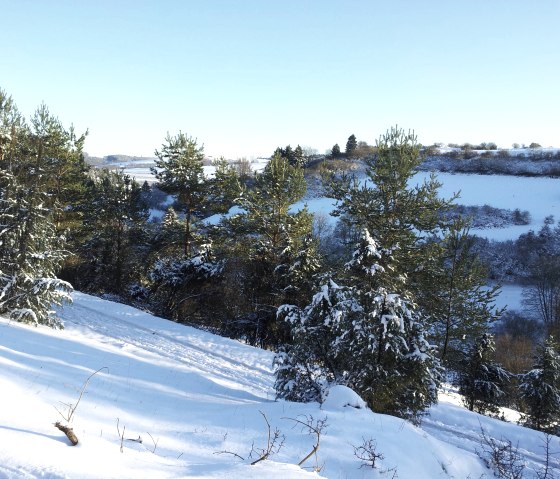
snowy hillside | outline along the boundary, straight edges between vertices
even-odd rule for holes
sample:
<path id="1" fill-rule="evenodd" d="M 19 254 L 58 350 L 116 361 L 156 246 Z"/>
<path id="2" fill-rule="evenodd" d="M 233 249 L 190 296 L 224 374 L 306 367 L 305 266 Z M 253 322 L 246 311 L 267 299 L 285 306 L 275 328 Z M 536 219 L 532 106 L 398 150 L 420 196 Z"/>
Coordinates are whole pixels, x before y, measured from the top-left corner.
<path id="1" fill-rule="evenodd" d="M 298 404 L 274 400 L 271 353 L 151 316 L 130 307 L 75 292 L 75 302 L 61 311 L 67 328 L 62 331 L 29 327 L 0 318 L 0 478 L 232 478 L 281 478 L 318 477 L 312 470 L 316 464 L 322 467 L 321 478 L 469 478 L 493 477 L 474 450 L 484 450 L 480 443 L 481 430 L 498 439 L 508 439 L 518 446 L 520 457 L 526 464 L 527 477 L 534 477 L 543 460 L 543 435 L 527 429 L 474 414 L 461 407 L 455 395 L 445 393 L 419 428 L 402 420 L 343 405 L 353 401 L 347 391 L 339 391 L 323 404 Z M 266 420 L 286 438 L 279 453 L 255 465 L 250 464 L 268 444 Z M 311 452 L 315 440 L 295 420 L 306 421 L 326 420 L 317 453 L 300 467 L 295 465 Z M 80 443 L 72 448 L 65 435 L 52 425 L 77 404 L 72 425 Z M 353 450 L 372 438 L 379 456 L 373 469 L 362 465 Z M 560 450 L 560 442 L 554 438 L 553 451 Z M 91 375 L 81 398 L 80 392 Z"/>

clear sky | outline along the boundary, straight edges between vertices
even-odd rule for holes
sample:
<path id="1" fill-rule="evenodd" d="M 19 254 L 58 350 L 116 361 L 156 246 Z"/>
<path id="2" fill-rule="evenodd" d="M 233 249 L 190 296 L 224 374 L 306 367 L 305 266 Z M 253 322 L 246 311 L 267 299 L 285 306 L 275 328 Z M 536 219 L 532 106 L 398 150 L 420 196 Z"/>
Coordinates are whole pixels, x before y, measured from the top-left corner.
<path id="1" fill-rule="evenodd" d="M 91 155 L 123 154 L 152 156 L 167 134 L 182 131 L 198 139 L 208 155 L 232 158 L 270 155 L 277 146 L 309 146 L 323 152 L 337 142 L 343 150 L 350 133 L 371 144 L 392 125 L 415 130 L 421 144 L 494 141 L 501 147 L 510 147 L 513 142 L 560 147 L 560 0 L 131 0 L 0 0 L 0 87 L 12 96 L 21 111 L 28 117 L 42 101 L 67 126 L 73 123 L 78 131 L 90 130 L 85 149 Z"/>

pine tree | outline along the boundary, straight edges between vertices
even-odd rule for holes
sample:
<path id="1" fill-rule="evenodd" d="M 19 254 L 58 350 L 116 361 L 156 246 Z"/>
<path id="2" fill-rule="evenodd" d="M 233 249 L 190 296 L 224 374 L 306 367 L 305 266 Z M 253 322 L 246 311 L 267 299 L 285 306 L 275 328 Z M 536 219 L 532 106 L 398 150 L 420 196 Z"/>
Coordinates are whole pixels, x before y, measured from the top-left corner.
<path id="1" fill-rule="evenodd" d="M 341 152 L 340 148 L 338 144 L 334 144 L 331 150 L 331 156 L 334 158 L 338 158 L 341 156 Z"/>
<path id="2" fill-rule="evenodd" d="M 391 263 L 390 252 L 381 249 L 368 232 L 364 231 L 363 237 L 347 267 L 346 286 L 340 286 L 330 279 L 322 283 L 319 292 L 313 296 L 311 303 L 303 309 L 290 305 L 281 306 L 279 314 L 289 325 L 294 343 L 276 357 L 277 373 L 276 389 L 279 396 L 300 400 L 318 400 L 325 387 L 333 383 L 348 385 L 361 395 L 374 411 L 398 415 L 404 417 L 415 417 L 436 400 L 440 375 L 439 364 L 432 346 L 426 340 L 424 319 L 405 298 L 394 291 L 390 292 L 384 286 L 395 288 L 394 277 L 386 273 Z"/>
<path id="3" fill-rule="evenodd" d="M 162 221 L 164 228 L 171 228 L 175 227 L 178 223 L 178 218 L 177 214 L 174 209 L 173 206 L 169 206 L 167 209 Z"/>
<path id="4" fill-rule="evenodd" d="M 184 230 L 184 255 L 187 257 L 191 256 L 193 245 L 193 239 L 192 226 L 195 219 L 203 215 L 205 207 L 205 200 L 208 192 L 203 166 L 204 155 L 202 146 L 198 147 L 197 140 L 179 131 L 179 134 L 173 137 L 168 134 L 161 149 L 155 152 L 157 157 L 152 172 L 159 181 L 158 186 L 165 192 L 176 195 L 185 215 Z"/>
<path id="5" fill-rule="evenodd" d="M 83 208 L 85 241 L 80 250 L 83 261 L 80 286 L 91 291 L 100 291 L 117 294 L 125 294 L 125 287 L 133 282 L 133 278 L 138 277 L 143 263 L 141 259 L 146 253 L 148 239 L 145 227 L 148 217 L 148 210 L 142 200 L 141 187 L 127 175 L 119 171 L 102 170 L 89 182 L 88 189 L 89 203 Z"/>
<path id="6" fill-rule="evenodd" d="M 228 162 L 225 158 L 221 157 L 220 159 L 214 161 L 215 172 L 213 177 L 206 180 L 208 194 L 206 200 L 208 213 L 214 214 L 219 213 L 227 213 L 238 198 L 241 192 L 240 179 L 235 167 Z"/>
<path id="7" fill-rule="evenodd" d="M 19 111 L 13 99 L 4 90 L 0 89 L 0 170 L 12 171 L 12 167 L 18 151 L 18 143 L 17 139 L 25 132 L 25 121 L 23 116 Z"/>
<path id="8" fill-rule="evenodd" d="M 149 272 L 151 303 L 158 313 L 164 316 L 180 322 L 188 322 L 196 324 L 203 324 L 207 327 L 219 327 L 213 313 L 218 293 L 213 289 L 221 277 L 223 269 L 223 262 L 215 257 L 211 242 L 199 246 L 191 257 L 163 256 L 155 261 Z"/>
<path id="9" fill-rule="evenodd" d="M 560 356 L 558 352 L 558 345 L 551 335 L 539 348 L 533 369 L 522 375 L 520 385 L 521 396 L 527 407 L 527 412 L 524 416 L 525 424 L 532 428 L 553 434 L 557 433 L 560 420 Z"/>
<path id="10" fill-rule="evenodd" d="M 474 239 L 469 235 L 469 227 L 461 220 L 453 222 L 442 243 L 443 248 L 440 273 L 436 273 L 437 281 L 426 285 L 421 293 L 425 303 L 432 302 L 432 321 L 434 338 L 439 346 L 440 359 L 450 364 L 456 363 L 472 342 L 490 329 L 492 323 L 500 317 L 504 309 L 494 307 L 494 302 L 499 292 L 499 286 L 488 288 L 486 284 L 488 273 L 473 250 Z"/>
<path id="11" fill-rule="evenodd" d="M 299 167 L 304 168 L 306 165 L 306 160 L 305 155 L 301 146 L 298 144 L 294 151 L 294 164 Z"/>
<path id="12" fill-rule="evenodd" d="M 352 157 L 355 155 L 357 148 L 357 141 L 356 137 L 353 133 L 347 140 L 345 153 L 348 158 Z"/>
<path id="13" fill-rule="evenodd" d="M 505 394 L 504 389 L 510 379 L 510 374 L 492 360 L 492 355 L 495 349 L 493 335 L 484 332 L 469 349 L 465 355 L 458 379 L 459 391 L 464 397 L 464 402 L 470 411 L 475 411 L 481 413 L 497 414 L 499 405 Z"/>
<path id="14" fill-rule="evenodd" d="M 71 285 L 55 277 L 68 253 L 64 250 L 65 238 L 57 232 L 56 226 L 63 214 L 64 189 L 61 185 L 69 186 L 71 174 L 61 166 L 70 164 L 80 156 L 83 137 L 77 140 L 72 130 L 66 131 L 44 105 L 39 108 L 28 125 L 11 98 L 0 89 L 0 312 L 20 321 L 57 327 L 63 326 L 52 310 L 52 305 L 70 301 Z"/>
<path id="15" fill-rule="evenodd" d="M 46 207 L 52 207 L 55 214 L 54 221 L 59 232 L 80 221 L 76 208 L 84 199 L 84 187 L 89 169 L 84 159 L 82 151 L 87 132 L 81 136 L 77 135 L 73 127 L 65 129 L 58 119 L 52 115 L 46 105 L 41 105 L 35 112 L 28 125 L 18 111 L 11 98 L 0 89 L 0 167 L 12 173 L 20 185 L 48 193 L 44 203 Z"/>
<path id="16" fill-rule="evenodd" d="M 288 145 L 284 148 L 283 152 L 282 157 L 286 159 L 290 165 L 295 165 L 295 155 L 291 145 Z"/>
<path id="17" fill-rule="evenodd" d="M 345 363 L 334 355 L 333 347 L 340 335 L 338 325 L 342 312 L 349 310 L 348 306 L 353 300 L 351 288 L 338 286 L 330 276 L 321 278 L 319 291 L 313 295 L 310 303 L 302 309 L 297 306 L 289 304 L 282 305 L 278 310 L 278 317 L 286 321 L 291 333 L 291 344 L 283 346 L 276 355 L 274 361 L 276 378 L 275 387 L 278 397 L 297 402 L 321 401 L 330 384 L 347 384 L 348 378 L 344 369 Z"/>
<path id="18" fill-rule="evenodd" d="M 8 172 L 0 170 L 0 314 L 6 314 L 18 321 L 36 324 L 43 324 L 53 327 L 62 327 L 61 321 L 57 319 L 51 305 L 71 301 L 70 293 L 73 289 L 70 284 L 57 278 L 56 273 L 67 253 L 63 248 L 64 238 L 57 235 L 52 218 L 51 209 L 44 207 L 48 200 L 46 193 L 19 184 L 14 176 Z"/>
<path id="19" fill-rule="evenodd" d="M 423 295 L 424 288 L 437 284 L 437 275 L 440 271 L 440 261 L 443 246 L 438 240 L 439 236 L 447 230 L 447 222 L 442 213 L 450 207 L 452 200 L 443 200 L 437 195 L 441 184 L 432 176 L 421 185 L 410 186 L 411 180 L 420 163 L 420 148 L 413 133 L 407 133 L 394 127 L 378 140 L 376 157 L 365 159 L 367 180 L 360 179 L 354 176 L 326 174 L 324 180 L 328 195 L 338 200 L 334 214 L 353 231 L 368 230 L 379 242 L 382 249 L 391 250 L 393 274 L 395 278 L 402 278 L 406 281 L 408 290 L 423 311 L 431 315 L 432 299 Z"/>
<path id="20" fill-rule="evenodd" d="M 244 191 L 239 202 L 244 212 L 227 221 L 225 244 L 229 249 L 228 256 L 238 258 L 226 265 L 227 275 L 233 274 L 237 278 L 236 321 L 245 324 L 245 329 L 251 329 L 250 336 L 261 345 L 277 344 L 284 335 L 276 318 L 276 309 L 283 302 L 286 295 L 293 295 L 302 289 L 303 276 L 299 276 L 303 269 L 296 274 L 292 266 L 297 262 L 308 266 L 314 264 L 315 248 L 313 242 L 308 241 L 312 225 L 311 214 L 305 209 L 292 214 L 289 210 L 290 206 L 302 198 L 307 188 L 302 169 L 289 164 L 288 160 L 276 154 L 260 174 L 256 176 L 253 187 Z M 235 271 L 229 270 L 235 266 Z"/>

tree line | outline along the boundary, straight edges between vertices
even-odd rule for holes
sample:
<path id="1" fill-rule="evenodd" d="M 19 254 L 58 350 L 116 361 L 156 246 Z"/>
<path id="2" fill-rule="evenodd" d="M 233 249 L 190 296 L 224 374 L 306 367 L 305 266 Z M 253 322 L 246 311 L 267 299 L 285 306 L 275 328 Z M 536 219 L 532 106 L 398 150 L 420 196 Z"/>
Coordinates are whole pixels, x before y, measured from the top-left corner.
<path id="1" fill-rule="evenodd" d="M 468 406 L 483 411 L 481 404 L 500 404 L 508 375 L 479 352 L 492 350 L 491 328 L 502 312 L 493 305 L 500 288 L 485 288 L 487 273 L 476 252 L 466 221 L 447 214 L 457 198 L 440 199 L 440 184 L 435 176 L 412 188 L 408 182 L 421 163 L 421 148 L 412 132 L 393 127 L 377 140 L 374 154 L 364 157 L 366 178 L 350 175 L 335 161 L 322 165 L 321 180 L 327 196 L 335 199 L 339 227 L 333 245 L 321 243 L 313 215 L 306 207 L 292 211 L 291 207 L 306 195 L 306 163 L 302 148 L 278 148 L 262 172 L 248 175 L 223 159 L 216 160 L 214 176 L 204 175 L 204 149 L 196 139 L 182 132 L 165 137 L 152 170 L 157 183 L 140 185 L 122 171 L 91 169 L 83 159 L 84 137 L 65 127 L 42 105 L 28 123 L 7 93 L 0 91 L 0 313 L 19 321 L 62 327 L 50 305 L 68 300 L 72 288 L 137 305 L 174 321 L 187 323 L 275 351 L 277 396 L 293 400 L 321 400 L 328 386 L 344 383 L 359 393 L 373 410 L 417 419 L 436 398 L 445 371 L 456 371 L 465 397 L 479 394 Z M 158 194 L 170 204 L 161 222 L 150 220 L 149 205 Z M 550 427 L 549 422 L 530 421 L 536 427 Z M 482 366 L 473 370 L 476 356 Z"/>

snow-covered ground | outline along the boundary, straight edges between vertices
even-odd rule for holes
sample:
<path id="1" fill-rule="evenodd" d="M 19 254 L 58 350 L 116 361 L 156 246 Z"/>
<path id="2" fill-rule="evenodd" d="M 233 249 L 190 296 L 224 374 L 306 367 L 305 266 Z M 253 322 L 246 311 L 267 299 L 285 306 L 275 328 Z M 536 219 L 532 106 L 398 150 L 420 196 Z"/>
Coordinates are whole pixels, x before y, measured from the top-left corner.
<path id="1" fill-rule="evenodd" d="M 103 165 L 103 167 L 109 166 L 113 167 L 117 167 L 123 170 L 124 173 L 129 175 L 142 185 L 146 181 L 150 184 L 155 183 L 156 180 L 150 169 L 149 162 L 145 161 L 136 163 L 132 162 L 110 164 L 112 165 Z M 250 162 L 251 170 L 254 172 L 258 172 L 262 171 L 268 162 L 268 159 L 264 158 L 256 158 Z M 204 174 L 209 177 L 213 176 L 216 168 L 212 165 L 204 165 Z"/>
<path id="2" fill-rule="evenodd" d="M 475 205 L 489 205 L 493 207 L 513 210 L 518 208 L 522 211 L 529 211 L 532 222 L 528 225 L 514 225 L 502 228 L 472 230 L 473 234 L 491 239 L 500 240 L 515 239 L 532 229 L 537 231 L 542 226 L 545 218 L 550 215 L 557 216 L 560 212 L 560 178 L 507 176 L 503 175 L 489 175 L 436 173 L 437 178 L 442 184 L 439 195 L 444 198 L 450 198 L 456 193 L 461 193 L 456 203 L 468 206 Z M 430 175 L 426 172 L 420 172 L 414 176 L 414 182 L 420 183 Z"/>
<path id="3" fill-rule="evenodd" d="M 530 212 L 531 222 L 526 225 L 511 225 L 501 228 L 471 228 L 471 233 L 486 238 L 499 241 L 514 240 L 531 230 L 538 231 L 543 225 L 545 218 L 551 215 L 556 217 L 560 212 L 560 179 L 543 177 L 528 177 L 496 175 L 457 174 L 440 172 L 435 175 L 442 185 L 439 191 L 441 198 L 452 198 L 457 192 L 460 196 L 455 203 L 467 206 L 480 206 L 489 205 L 496 208 L 525 211 Z M 322 215 L 333 226 L 337 219 L 329 216 L 335 205 L 335 200 L 328 198 L 320 197 L 305 199 L 297 203 L 291 208 L 294 212 L 306 205 L 311 212 Z M 411 180 L 411 186 L 421 184 L 430 177 L 430 172 L 419 172 Z"/>
<path id="4" fill-rule="evenodd" d="M 496 300 L 496 306 L 500 308 L 504 307 L 508 310 L 518 310 L 518 311 L 523 309 L 522 298 L 523 286 L 515 284 L 502 284 L 501 287 L 500 293 Z"/>
<path id="5" fill-rule="evenodd" d="M 416 479 L 493 477 L 474 451 L 481 450 L 481 431 L 497 439 L 506 439 L 517 445 L 529 478 L 534 477 L 543 460 L 544 435 L 528 429 L 468 412 L 452 391 L 442 392 L 440 402 L 418 428 L 398 418 L 375 414 L 368 410 L 343 405 L 356 400 L 343 390 L 322 404 L 300 404 L 273 400 L 272 353 L 152 316 L 137 309 L 75 292 L 74 304 L 61 309 L 66 328 L 63 332 L 0 320 L 0 479 L 40 478 L 291 478 L 319 477 L 311 470 L 316 463 L 322 467 L 319 476 L 331 478 L 385 478 Z M 255 452 L 267 446 L 266 418 L 274 432 L 277 427 L 286 438 L 279 453 L 251 467 Z M 312 450 L 315 440 L 294 421 L 311 419 L 327 421 L 317 454 L 299 467 L 295 465 Z M 384 456 L 376 461 L 376 469 L 367 468 L 354 456 L 354 448 L 370 438 L 376 442 L 376 452 Z M 72 424 L 79 441 L 78 447 L 71 447 L 65 435 L 52 425 L 68 412 L 68 405 L 77 405 Z M 553 438 L 552 451 L 560 450 L 560 438 Z M 80 391 L 91 375 L 81 399 Z"/>

